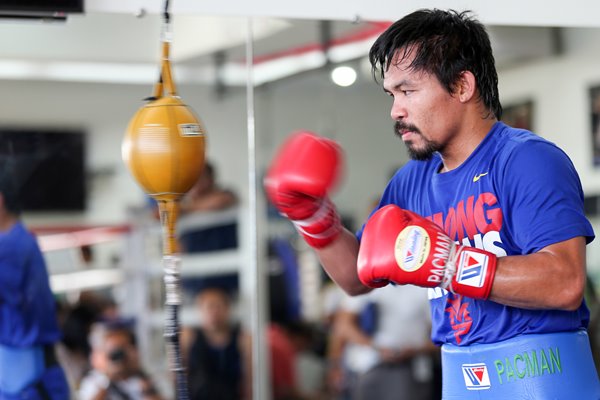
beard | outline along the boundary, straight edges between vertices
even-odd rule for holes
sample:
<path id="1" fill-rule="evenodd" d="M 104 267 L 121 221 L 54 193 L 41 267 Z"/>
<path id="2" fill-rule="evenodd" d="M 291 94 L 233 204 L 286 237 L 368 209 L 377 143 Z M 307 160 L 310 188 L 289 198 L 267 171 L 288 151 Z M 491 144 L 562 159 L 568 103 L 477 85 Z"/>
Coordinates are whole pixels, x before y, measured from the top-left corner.
<path id="1" fill-rule="evenodd" d="M 414 125 L 404 123 L 400 121 L 396 121 L 394 127 L 394 132 L 402 141 L 402 131 L 410 131 L 421 136 L 421 137 L 425 144 L 423 147 L 417 148 L 411 140 L 403 141 L 407 148 L 409 156 L 411 159 L 419 161 L 426 161 L 431 159 L 434 153 L 441 151 L 443 146 L 434 141 L 428 140 L 423 137 L 419 129 Z"/>

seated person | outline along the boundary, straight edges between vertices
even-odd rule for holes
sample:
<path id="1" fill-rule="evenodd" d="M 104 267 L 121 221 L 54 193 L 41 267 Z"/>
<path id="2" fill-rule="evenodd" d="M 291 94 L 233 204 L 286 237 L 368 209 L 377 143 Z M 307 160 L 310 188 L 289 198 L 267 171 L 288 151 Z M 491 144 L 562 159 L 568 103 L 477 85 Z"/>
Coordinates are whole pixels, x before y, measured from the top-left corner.
<path id="1" fill-rule="evenodd" d="M 237 214 L 233 216 L 222 213 L 233 208 L 239 203 L 237 197 L 232 191 L 222 188 L 217 184 L 215 169 L 211 163 L 206 163 L 204 170 L 198 181 L 180 201 L 180 207 L 181 217 L 179 222 L 180 234 L 179 241 L 183 252 L 201 252 L 228 249 L 237 247 Z M 215 218 L 197 218 L 202 214 L 206 216 L 210 215 Z M 219 212 L 222 218 L 216 218 Z"/>
<path id="2" fill-rule="evenodd" d="M 125 323 L 98 323 L 94 325 L 90 334 L 90 343 L 92 350 L 90 361 L 92 370 L 82 379 L 78 394 L 80 400 L 160 400 L 161 398 L 150 378 L 143 371 L 139 362 L 135 336 L 131 330 Z"/>
<path id="3" fill-rule="evenodd" d="M 199 179 L 186 195 L 182 199 L 180 203 L 180 212 L 183 214 L 194 212 L 219 211 L 235 206 L 238 201 L 237 196 L 232 191 L 222 188 L 217 184 L 215 167 L 209 162 L 207 162 Z"/>
<path id="4" fill-rule="evenodd" d="M 426 290 L 415 286 L 406 285 L 390 285 L 364 295 L 354 297 L 346 296 L 342 302 L 334 324 L 334 330 L 343 342 L 343 365 L 337 365 L 345 368 L 352 399 L 370 399 L 370 398 L 399 400 L 406 399 L 414 400 L 431 398 L 432 382 L 431 358 L 438 350 L 429 340 L 430 326 L 430 315 Z M 410 304 L 412 307 L 397 307 L 398 304 Z"/>

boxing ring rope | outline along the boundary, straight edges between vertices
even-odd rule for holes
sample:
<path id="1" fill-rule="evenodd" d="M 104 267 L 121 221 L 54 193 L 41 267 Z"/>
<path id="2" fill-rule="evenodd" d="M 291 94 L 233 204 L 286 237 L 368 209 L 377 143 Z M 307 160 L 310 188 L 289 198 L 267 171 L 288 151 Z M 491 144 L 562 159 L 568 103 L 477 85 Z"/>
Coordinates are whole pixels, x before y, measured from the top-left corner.
<path id="1" fill-rule="evenodd" d="M 40 249 L 44 253 L 56 252 L 120 240 L 130 233 L 132 228 L 128 225 L 106 225 L 104 226 L 57 226 L 35 227 L 30 228 L 31 232 L 35 235 Z M 85 290 L 111 286 L 121 284 L 126 277 L 122 270 L 113 268 L 98 268 L 100 269 L 81 270 L 53 273 L 49 274 L 50 285 L 53 293 L 64 293 L 72 291 Z"/>
<path id="2" fill-rule="evenodd" d="M 32 228 L 31 230 L 37 237 L 38 243 L 42 252 L 46 252 L 66 249 L 88 245 L 92 245 L 112 241 L 130 232 L 132 227 L 126 225 L 117 225 L 113 226 L 92 226 L 58 227 Z"/>

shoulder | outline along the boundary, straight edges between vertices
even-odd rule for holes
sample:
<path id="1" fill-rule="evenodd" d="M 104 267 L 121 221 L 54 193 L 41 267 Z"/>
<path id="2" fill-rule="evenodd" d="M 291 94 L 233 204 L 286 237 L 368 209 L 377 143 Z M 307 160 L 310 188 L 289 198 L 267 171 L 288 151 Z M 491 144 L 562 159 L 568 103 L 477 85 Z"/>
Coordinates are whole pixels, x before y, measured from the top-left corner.
<path id="1" fill-rule="evenodd" d="M 28 258 L 36 253 L 41 257 L 41 253 L 36 240 L 32 233 L 29 232 L 21 222 L 17 222 L 7 232 L 2 234 L 2 244 L 0 247 L 0 253 L 5 260 L 9 260 L 13 263 L 21 264 L 27 260 Z"/>
<path id="2" fill-rule="evenodd" d="M 237 338 L 237 342 L 239 350 L 245 355 L 250 355 L 252 350 L 252 338 L 250 334 L 245 330 L 240 328 Z"/>
<path id="3" fill-rule="evenodd" d="M 180 342 L 183 348 L 186 349 L 192 346 L 192 344 L 196 341 L 198 329 L 195 327 L 189 326 L 185 326 L 181 329 L 180 336 Z"/>
<path id="4" fill-rule="evenodd" d="M 496 147 L 500 160 L 505 162 L 524 161 L 523 158 L 529 158 L 529 162 L 535 161 L 540 158 L 549 157 L 561 159 L 570 161 L 566 153 L 555 144 L 527 130 L 512 128 L 503 124 L 504 129 L 500 129 L 496 137 Z"/>
<path id="5" fill-rule="evenodd" d="M 17 220 L 3 235 L 4 239 L 19 245 L 29 244 L 35 242 L 35 238 L 31 232 L 27 230 L 23 223 Z"/>
<path id="6" fill-rule="evenodd" d="M 505 125 L 505 129 L 499 131 L 495 138 L 494 154 L 492 156 L 496 178 L 501 182 L 511 184 L 524 177 L 526 182 L 534 178 L 538 181 L 545 176 L 552 177 L 555 173 L 559 176 L 570 175 L 576 176 L 574 165 L 566 153 L 555 144 L 527 130 L 511 128 Z"/>

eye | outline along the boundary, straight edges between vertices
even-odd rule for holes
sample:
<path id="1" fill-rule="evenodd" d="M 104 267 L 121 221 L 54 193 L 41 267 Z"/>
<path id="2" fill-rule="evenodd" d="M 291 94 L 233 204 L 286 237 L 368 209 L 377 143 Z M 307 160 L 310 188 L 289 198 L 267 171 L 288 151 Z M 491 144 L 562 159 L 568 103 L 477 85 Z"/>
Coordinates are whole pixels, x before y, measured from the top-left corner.
<path id="1" fill-rule="evenodd" d="M 403 95 L 408 96 L 414 92 L 414 90 L 401 90 L 401 92 Z"/>

